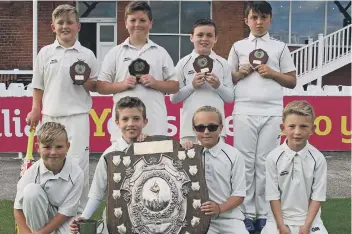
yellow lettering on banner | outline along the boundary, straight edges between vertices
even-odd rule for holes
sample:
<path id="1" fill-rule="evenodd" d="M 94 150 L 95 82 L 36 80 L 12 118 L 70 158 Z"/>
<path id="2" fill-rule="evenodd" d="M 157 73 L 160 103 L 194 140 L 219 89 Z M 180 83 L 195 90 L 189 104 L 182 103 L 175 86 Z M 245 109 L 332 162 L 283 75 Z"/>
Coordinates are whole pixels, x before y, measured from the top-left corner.
<path id="1" fill-rule="evenodd" d="M 341 116 L 341 133 L 345 136 L 350 136 L 352 135 L 352 131 L 351 130 L 347 130 L 347 116 Z M 344 143 L 348 143 L 348 144 L 352 143 L 352 141 L 351 137 L 347 139 L 346 138 L 342 138 L 342 142 Z"/>
<path id="2" fill-rule="evenodd" d="M 94 132 L 94 136 L 105 136 L 105 132 L 103 132 L 102 128 L 103 124 L 105 121 L 108 115 L 109 114 L 111 113 L 111 109 L 105 108 L 107 109 L 104 109 L 100 117 L 98 117 L 98 116 L 94 109 L 92 109 L 90 110 L 90 114 L 96 126 L 96 131 Z"/>
<path id="3" fill-rule="evenodd" d="M 315 131 L 317 135 L 322 136 L 328 135 L 331 131 L 332 125 L 331 119 L 329 117 L 325 116 L 319 116 L 315 119 L 314 123 L 316 126 L 316 131 Z M 324 131 L 321 130 L 319 124 L 320 126 L 320 121 L 323 121 L 321 120 L 325 121 L 326 125 L 326 127 Z"/>

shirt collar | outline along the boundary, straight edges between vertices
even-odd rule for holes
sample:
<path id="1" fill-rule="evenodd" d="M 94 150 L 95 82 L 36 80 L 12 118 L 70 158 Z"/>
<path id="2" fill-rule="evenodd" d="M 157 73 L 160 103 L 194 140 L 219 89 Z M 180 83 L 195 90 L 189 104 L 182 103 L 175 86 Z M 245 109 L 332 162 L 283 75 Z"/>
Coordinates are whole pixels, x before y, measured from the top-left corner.
<path id="1" fill-rule="evenodd" d="M 72 167 L 72 162 L 70 158 L 66 157 L 63 168 L 62 169 L 57 175 L 54 175 L 54 176 L 62 178 L 64 180 L 68 181 L 69 179 L 70 174 Z M 53 175 L 51 171 L 45 166 L 43 161 L 44 160 L 40 159 L 40 175 L 43 175 L 47 173 L 51 173 Z"/>
<path id="2" fill-rule="evenodd" d="M 215 158 L 216 157 L 220 154 L 222 148 L 222 144 L 224 144 L 222 140 L 220 139 L 222 138 L 220 138 L 217 144 L 211 148 L 210 149 L 206 148 L 204 148 L 204 152 L 207 152 Z"/>
<path id="3" fill-rule="evenodd" d="M 217 56 L 217 54 L 212 50 L 210 54 L 209 55 L 210 58 L 214 60 L 215 63 Z M 196 58 L 200 55 L 194 50 L 193 50 L 191 55 L 193 59 L 194 58 Z"/>
<path id="4" fill-rule="evenodd" d="M 158 45 L 153 42 L 153 41 L 148 38 L 147 37 L 147 42 L 143 47 L 143 48 L 147 48 L 145 49 L 152 47 L 157 47 Z M 135 48 L 135 46 L 131 45 L 129 41 L 129 36 L 122 44 L 122 46 L 127 46 L 133 48 Z"/>
<path id="5" fill-rule="evenodd" d="M 131 144 L 129 144 L 122 138 L 124 137 L 121 137 L 117 139 L 116 147 L 117 146 L 120 150 L 118 151 L 123 151 L 127 152 L 127 150 Z"/>
<path id="6" fill-rule="evenodd" d="M 81 45 L 79 41 L 77 39 L 75 42 L 73 46 L 68 48 L 66 48 L 61 45 L 60 44 L 57 39 L 54 41 L 55 48 L 60 47 L 64 49 L 74 49 L 78 51 L 79 53 L 80 51 L 82 46 Z"/>
<path id="7" fill-rule="evenodd" d="M 285 139 L 284 143 L 282 145 L 286 155 L 291 159 L 297 154 L 302 158 L 300 159 L 305 159 L 307 155 L 309 146 L 310 145 L 308 141 L 307 141 L 306 145 L 303 149 L 298 152 L 292 150 L 292 148 L 291 150 L 287 144 L 287 139 Z"/>
<path id="8" fill-rule="evenodd" d="M 254 36 L 251 32 L 249 36 L 250 37 L 248 37 L 250 41 L 254 41 L 256 39 L 260 39 L 264 41 L 268 41 L 270 38 L 268 31 L 266 34 L 260 37 L 258 37 Z"/>

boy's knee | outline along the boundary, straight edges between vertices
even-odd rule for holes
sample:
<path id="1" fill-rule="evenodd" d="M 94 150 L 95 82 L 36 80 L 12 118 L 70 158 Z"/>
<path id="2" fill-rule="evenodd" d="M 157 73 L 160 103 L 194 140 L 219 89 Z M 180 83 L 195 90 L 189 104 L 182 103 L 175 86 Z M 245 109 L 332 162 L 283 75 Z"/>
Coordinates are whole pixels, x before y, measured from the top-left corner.
<path id="1" fill-rule="evenodd" d="M 39 196 L 43 194 L 44 192 L 42 188 L 39 184 L 31 183 L 25 187 L 23 191 L 24 197 L 25 200 L 29 201 L 33 201 L 37 200 Z"/>

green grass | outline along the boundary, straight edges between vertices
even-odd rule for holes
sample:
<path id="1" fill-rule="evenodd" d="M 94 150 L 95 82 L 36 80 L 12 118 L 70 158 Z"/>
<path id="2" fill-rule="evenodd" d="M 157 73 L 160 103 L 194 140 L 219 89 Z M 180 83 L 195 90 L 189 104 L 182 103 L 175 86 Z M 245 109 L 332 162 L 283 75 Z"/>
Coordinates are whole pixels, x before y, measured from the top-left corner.
<path id="1" fill-rule="evenodd" d="M 351 199 L 349 198 L 337 199 L 339 198 L 329 199 L 329 200 L 323 204 L 322 211 L 322 218 L 327 229 L 330 234 L 351 234 Z M 0 200 L 0 234 L 12 234 L 14 230 L 13 205 L 13 202 L 5 200 Z M 93 216 L 93 219 L 101 219 L 101 216 L 105 203 L 102 203 L 100 207 Z"/>

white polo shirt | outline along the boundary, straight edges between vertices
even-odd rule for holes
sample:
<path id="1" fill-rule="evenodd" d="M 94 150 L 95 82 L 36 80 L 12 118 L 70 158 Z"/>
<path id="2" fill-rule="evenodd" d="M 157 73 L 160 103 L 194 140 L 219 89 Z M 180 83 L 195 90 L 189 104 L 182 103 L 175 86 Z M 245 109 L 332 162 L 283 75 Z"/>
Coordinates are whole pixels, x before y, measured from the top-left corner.
<path id="1" fill-rule="evenodd" d="M 173 62 L 170 56 L 164 48 L 156 44 L 150 40 L 139 50 L 129 43 L 129 37 L 123 43 L 111 49 L 104 59 L 98 80 L 114 83 L 115 82 L 122 82 L 129 74 L 129 66 L 133 60 L 140 58 L 147 61 L 150 66 L 150 70 L 149 74 L 153 76 L 157 80 L 164 81 L 169 80 L 173 80 L 177 81 L 177 79 Z M 143 86 L 142 84 L 137 84 L 135 88 L 119 93 L 113 94 L 114 105 L 112 113 L 115 113 L 115 104 L 120 99 L 126 96 L 132 96 L 140 98 L 145 104 L 147 111 L 147 117 L 149 121 L 144 131 L 150 135 L 166 135 L 168 130 L 167 119 L 167 112 L 165 102 L 164 94 L 157 90 Z M 115 119 L 115 114 L 111 115 L 114 121 Z"/>
<path id="2" fill-rule="evenodd" d="M 83 60 L 91 69 L 90 79 L 97 79 L 99 71 L 99 65 L 92 51 L 82 46 L 77 39 L 73 46 L 69 48 L 62 47 L 56 39 L 53 44 L 43 47 L 40 51 L 36 59 L 33 71 L 33 78 L 32 80 L 33 88 L 44 90 L 42 102 L 42 114 L 54 117 L 70 116 L 78 114 L 89 113 L 92 106 L 92 100 L 90 95 L 82 85 L 74 85 L 70 75 L 70 68 L 76 61 Z"/>
<path id="3" fill-rule="evenodd" d="M 107 179 L 107 163 L 104 156 L 109 153 L 115 151 L 126 151 L 130 145 L 121 137 L 119 137 L 115 143 L 105 150 L 100 158 L 95 170 L 95 172 L 91 186 L 88 196 L 89 198 L 101 201 L 105 199 L 106 197 L 106 192 L 108 180 Z"/>
<path id="4" fill-rule="evenodd" d="M 77 214 L 77 210 L 83 187 L 84 181 L 84 174 L 80 167 L 71 159 L 73 157 L 66 157 L 65 163 L 60 173 L 54 175 L 52 171 L 48 170 L 44 164 L 42 159 L 34 163 L 17 183 L 17 192 L 14 204 L 14 209 L 22 209 L 23 195 L 24 197 L 23 191 L 28 184 L 33 183 L 40 184 L 40 185 L 46 193 L 50 204 L 58 208 L 58 213 L 68 216 L 74 216 Z"/>
<path id="5" fill-rule="evenodd" d="M 283 107 L 283 89 L 281 85 L 272 79 L 268 78 L 264 78 L 256 71 L 254 71 L 243 79 L 239 80 L 235 87 L 235 102 L 233 114 L 269 116 L 281 116 Z M 228 59 L 230 65 L 235 72 L 239 71 L 239 66 L 245 64 L 249 64 L 249 54 L 256 49 L 264 49 L 268 54 L 269 58 L 267 64 L 272 70 L 282 73 L 288 73 L 296 70 L 294 63 L 289 50 L 285 43 L 270 37 L 268 33 L 261 37 L 256 37 L 251 33 L 249 37 L 235 43 L 231 48 Z"/>
<path id="6" fill-rule="evenodd" d="M 210 149 L 205 148 L 203 154 L 203 158 L 205 173 L 205 177 L 208 189 L 210 200 L 220 204 L 226 201 L 231 196 L 246 197 L 245 165 L 243 157 L 239 151 L 221 140 L 219 140 L 218 144 Z M 244 219 L 244 215 L 238 207 L 227 212 L 220 214 L 219 218 L 232 219 L 230 218 L 242 220 Z"/>
<path id="7" fill-rule="evenodd" d="M 303 225 L 307 215 L 309 203 L 310 200 L 319 201 L 326 201 L 327 175 L 327 164 L 323 154 L 307 142 L 307 144 L 300 152 L 295 152 L 289 148 L 285 142 L 270 153 L 267 158 L 266 165 L 266 198 L 268 201 L 275 200 L 280 200 L 282 213 L 284 222 L 287 225 Z M 268 221 L 276 221 L 270 208 L 268 216 Z"/>
<path id="8" fill-rule="evenodd" d="M 193 66 L 194 60 L 200 55 L 194 51 L 192 53 L 186 56 L 179 61 L 176 67 L 177 76 L 179 80 L 180 89 L 178 93 L 171 95 L 171 100 L 174 104 L 183 100 L 183 106 L 181 114 L 180 137 L 186 137 L 195 136 L 195 135 L 192 129 L 192 118 L 197 109 L 205 105 L 216 107 L 221 113 L 223 117 L 223 123 L 225 123 L 224 102 L 232 102 L 234 98 L 234 92 L 230 66 L 226 60 L 217 55 L 213 50 L 209 56 L 213 61 L 213 68 L 212 72 L 218 76 L 221 85 L 216 89 L 212 88 L 207 82 L 198 89 L 194 89 L 192 82 L 196 73 Z M 226 137 L 225 127 L 221 134 Z"/>

